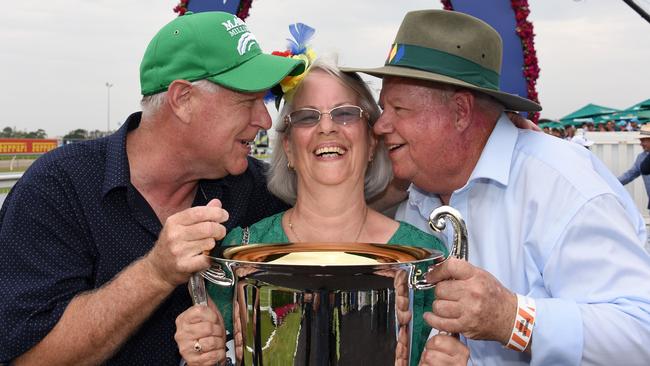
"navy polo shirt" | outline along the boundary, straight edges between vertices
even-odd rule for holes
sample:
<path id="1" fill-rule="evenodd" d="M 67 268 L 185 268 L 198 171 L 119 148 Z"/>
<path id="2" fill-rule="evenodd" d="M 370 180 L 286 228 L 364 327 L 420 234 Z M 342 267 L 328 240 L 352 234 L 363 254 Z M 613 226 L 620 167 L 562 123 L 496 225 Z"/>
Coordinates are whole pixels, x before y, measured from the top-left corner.
<path id="1" fill-rule="evenodd" d="M 153 210 L 131 183 L 126 148 L 126 134 L 139 126 L 141 113 L 132 114 L 121 128 L 110 137 L 70 144 L 45 154 L 34 163 L 9 193 L 0 212 L 0 333 L 0 362 L 7 362 L 29 350 L 50 332 L 73 297 L 83 292 L 101 287 L 132 262 L 148 253 L 153 246 L 162 227 Z M 107 363 L 111 365 L 178 365 L 180 358 L 174 338 L 176 317 L 192 304 L 185 285 L 178 287 Z M 241 175 L 215 180 L 202 180 L 200 184 L 208 199 L 219 198 L 230 216 L 226 229 L 249 225 L 265 217 L 287 209 L 287 205 L 267 192 L 263 162 L 249 158 L 248 169 Z M 206 205 L 206 199 L 198 191 L 193 205 Z"/>

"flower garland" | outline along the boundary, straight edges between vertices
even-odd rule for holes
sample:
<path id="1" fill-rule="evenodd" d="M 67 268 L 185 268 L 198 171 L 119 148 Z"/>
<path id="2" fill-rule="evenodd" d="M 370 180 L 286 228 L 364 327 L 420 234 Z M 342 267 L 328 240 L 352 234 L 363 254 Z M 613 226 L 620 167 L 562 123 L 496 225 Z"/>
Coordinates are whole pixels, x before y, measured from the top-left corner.
<path id="1" fill-rule="evenodd" d="M 240 19 L 245 20 L 249 15 L 249 11 L 252 5 L 252 0 L 240 0 L 239 6 L 237 11 L 237 15 Z M 172 10 L 180 16 L 184 15 L 188 10 L 187 6 L 190 0 L 180 0 L 178 4 Z"/>
<path id="2" fill-rule="evenodd" d="M 316 59 L 316 54 L 309 43 L 315 33 L 315 29 L 303 23 L 297 23 L 289 25 L 289 30 L 293 39 L 287 39 L 288 43 L 286 51 L 273 51 L 272 55 L 296 59 L 304 62 L 304 70 L 301 74 L 292 76 L 287 76 L 276 86 L 270 89 L 265 98 L 266 102 L 274 101 L 276 108 L 279 108 L 282 99 L 289 100 L 292 98 L 296 88 L 307 74 L 310 67 Z"/>
<path id="3" fill-rule="evenodd" d="M 176 5 L 173 9 L 174 12 L 179 14 L 179 16 L 180 16 L 184 15 L 187 11 L 187 4 L 189 0 L 180 0 L 179 4 Z"/>
<path id="4" fill-rule="evenodd" d="M 527 0 L 511 0 L 511 5 L 515 13 L 516 25 L 515 30 L 522 42 L 524 60 L 523 73 L 527 83 L 528 98 L 533 101 L 539 103 L 538 94 L 536 90 L 536 83 L 539 76 L 540 69 L 538 65 L 538 61 L 534 45 L 534 39 L 533 24 L 526 19 L 530 12 Z M 535 124 L 539 120 L 540 112 L 529 113 L 529 117 Z"/>
<path id="5" fill-rule="evenodd" d="M 536 83 L 539 76 L 540 69 L 538 65 L 538 60 L 536 56 L 536 51 L 534 45 L 534 39 L 533 24 L 526 19 L 530 12 L 527 0 L 511 0 L 511 5 L 515 14 L 516 24 L 515 31 L 521 39 L 524 59 L 524 65 L 522 71 L 527 83 L 527 87 L 528 99 L 539 103 L 538 94 L 536 90 Z M 441 0 L 444 10 L 448 10 L 453 11 L 453 6 L 450 0 Z M 540 116 L 539 112 L 529 112 L 529 118 L 536 124 Z"/>

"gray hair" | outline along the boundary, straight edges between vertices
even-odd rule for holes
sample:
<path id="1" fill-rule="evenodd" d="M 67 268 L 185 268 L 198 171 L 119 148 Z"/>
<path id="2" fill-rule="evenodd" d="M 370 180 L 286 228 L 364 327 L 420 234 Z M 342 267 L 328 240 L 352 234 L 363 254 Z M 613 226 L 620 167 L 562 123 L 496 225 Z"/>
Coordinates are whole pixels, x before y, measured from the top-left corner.
<path id="1" fill-rule="evenodd" d="M 167 91 L 145 96 L 143 96 L 140 102 L 142 109 L 144 115 L 155 115 L 159 111 L 163 104 L 167 95 Z M 195 87 L 197 87 L 203 90 L 211 93 L 215 93 L 219 91 L 219 85 L 206 79 L 202 79 L 191 83 Z"/>
<path id="2" fill-rule="evenodd" d="M 273 149 L 268 177 L 268 190 L 289 204 L 295 204 L 297 193 L 297 179 L 295 171 L 288 168 L 288 159 L 283 147 L 283 140 L 289 136 L 291 131 L 290 125 L 285 124 L 284 118 L 294 110 L 291 97 L 284 105 L 276 121 L 276 127 L 277 135 L 272 145 Z M 335 77 L 358 95 L 359 105 L 368 115 L 368 134 L 372 136 L 372 127 L 379 117 L 381 113 L 377 104 L 371 92 L 366 84 L 358 75 L 341 72 L 334 62 L 318 59 L 313 64 L 309 70 L 319 69 Z M 375 151 L 373 160 L 369 164 L 366 170 L 364 186 L 365 198 L 369 199 L 384 191 L 386 187 L 392 178 L 392 169 L 386 148 L 382 139 L 379 139 Z M 300 93 L 301 85 L 297 86 L 295 93 Z"/>

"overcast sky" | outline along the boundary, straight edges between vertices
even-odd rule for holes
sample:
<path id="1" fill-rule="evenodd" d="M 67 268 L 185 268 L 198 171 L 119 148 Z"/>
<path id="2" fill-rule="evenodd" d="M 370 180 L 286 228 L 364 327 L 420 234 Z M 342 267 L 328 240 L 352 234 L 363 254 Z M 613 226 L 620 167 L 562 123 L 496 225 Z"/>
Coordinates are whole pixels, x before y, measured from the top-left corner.
<path id="1" fill-rule="evenodd" d="M 139 64 L 146 45 L 159 28 L 176 16 L 172 10 L 177 0 L 18 0 L 6 3 L 0 15 L 0 84 L 3 90 L 0 99 L 0 129 L 6 126 L 29 131 L 43 128 L 51 137 L 61 136 L 76 128 L 107 130 L 107 81 L 114 85 L 110 90 L 110 128 L 115 129 L 130 113 L 139 109 Z M 536 34 L 535 42 L 541 69 L 538 90 L 543 108 L 542 117 L 559 118 L 590 102 L 614 108 L 625 108 L 650 97 L 650 25 L 620 0 L 530 0 L 531 16 Z M 265 51 L 285 49 L 289 23 L 303 22 L 317 29 L 313 45 L 318 53 L 338 52 L 341 64 L 359 66 L 378 66 L 382 64 L 403 16 L 409 9 L 442 8 L 438 0 L 329 0 L 254 0 L 248 25 Z M 639 0 L 649 8 L 650 0 Z"/>

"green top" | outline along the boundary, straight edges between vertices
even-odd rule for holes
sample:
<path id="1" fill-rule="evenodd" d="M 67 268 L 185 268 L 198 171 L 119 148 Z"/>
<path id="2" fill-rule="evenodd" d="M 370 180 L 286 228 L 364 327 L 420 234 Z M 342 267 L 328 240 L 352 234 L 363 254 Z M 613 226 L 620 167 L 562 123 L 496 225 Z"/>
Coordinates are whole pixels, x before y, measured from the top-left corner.
<path id="1" fill-rule="evenodd" d="M 423 350 L 431 329 L 423 318 L 423 313 L 430 310 L 435 295 L 433 290 L 420 290 L 414 291 L 413 304 L 413 346 Z M 447 249 L 439 239 L 405 222 L 399 222 L 400 226 L 386 244 L 398 244 L 415 246 L 438 250 L 447 255 Z M 282 218 L 286 211 L 263 219 L 249 227 L 249 243 L 285 243 L 289 240 L 282 226 Z M 232 325 L 231 318 L 233 293 L 231 288 L 226 288 L 207 282 L 207 291 L 222 313 L 228 331 L 232 334 Z M 226 246 L 241 245 L 243 230 L 240 226 L 229 232 L 221 245 Z M 411 364 L 418 364 L 420 352 L 414 352 Z"/>

